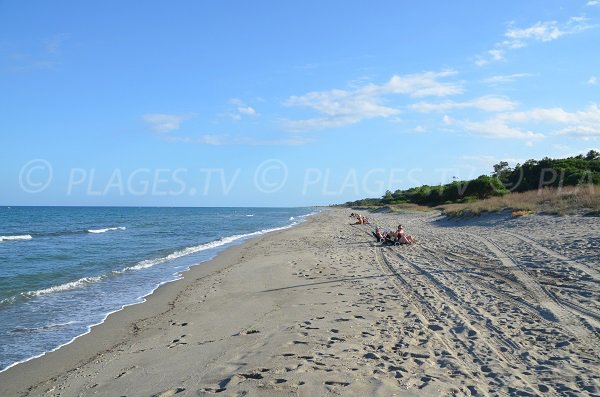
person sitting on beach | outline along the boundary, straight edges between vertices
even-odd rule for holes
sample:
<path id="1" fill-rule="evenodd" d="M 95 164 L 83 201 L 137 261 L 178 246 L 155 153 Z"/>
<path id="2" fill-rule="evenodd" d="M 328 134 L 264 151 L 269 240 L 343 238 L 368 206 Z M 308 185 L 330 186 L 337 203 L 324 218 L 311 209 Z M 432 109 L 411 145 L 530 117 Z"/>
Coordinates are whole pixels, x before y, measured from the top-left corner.
<path id="1" fill-rule="evenodd" d="M 369 223 L 367 218 L 361 215 L 357 214 L 356 216 L 357 220 L 356 224 L 367 224 Z"/>
<path id="2" fill-rule="evenodd" d="M 384 231 L 385 243 L 390 244 L 395 244 L 396 240 L 396 236 L 397 238 L 395 231 L 387 229 L 386 229 L 385 233 Z"/>
<path id="3" fill-rule="evenodd" d="M 378 242 L 382 242 L 385 241 L 385 237 L 382 232 L 380 228 L 379 229 L 378 225 L 373 233 L 373 234 L 376 238 Z"/>
<path id="4" fill-rule="evenodd" d="M 409 235 L 406 234 L 404 228 L 400 224 L 396 232 L 396 241 L 400 244 L 413 244 L 415 241 L 413 237 Z"/>

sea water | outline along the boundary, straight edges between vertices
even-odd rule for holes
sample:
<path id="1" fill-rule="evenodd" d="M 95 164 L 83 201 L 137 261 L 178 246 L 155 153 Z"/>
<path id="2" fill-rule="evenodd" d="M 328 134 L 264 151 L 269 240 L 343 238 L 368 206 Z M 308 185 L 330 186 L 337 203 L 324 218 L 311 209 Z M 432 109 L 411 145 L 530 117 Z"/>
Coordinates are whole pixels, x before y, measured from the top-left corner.
<path id="1" fill-rule="evenodd" d="M 309 215 L 315 212 L 315 208 L 142 208 L 120 207 L 0 207 L 0 372 L 18 363 L 54 350 L 88 332 L 92 325 L 103 322 L 110 313 L 120 310 L 125 306 L 141 302 L 160 285 L 181 278 L 181 273 L 192 266 L 208 260 L 229 246 L 268 232 L 276 232 L 293 226 Z"/>

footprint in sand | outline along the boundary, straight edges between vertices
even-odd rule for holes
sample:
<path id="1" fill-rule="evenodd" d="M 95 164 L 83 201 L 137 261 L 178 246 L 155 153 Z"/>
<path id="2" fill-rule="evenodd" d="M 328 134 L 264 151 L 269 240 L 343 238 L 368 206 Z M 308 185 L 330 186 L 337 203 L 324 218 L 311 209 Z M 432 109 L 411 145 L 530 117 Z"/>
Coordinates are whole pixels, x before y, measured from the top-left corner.
<path id="1" fill-rule="evenodd" d="M 349 382 L 333 381 L 325 381 L 324 384 L 328 386 L 341 386 L 345 387 L 350 385 L 350 383 Z"/>
<path id="2" fill-rule="evenodd" d="M 173 348 L 180 345 L 187 345 L 187 342 L 183 341 L 183 337 L 184 339 L 186 335 L 185 334 L 178 338 L 174 339 L 168 346 L 169 348 Z"/>
<path id="3" fill-rule="evenodd" d="M 160 392 L 152 395 L 151 397 L 170 397 L 183 392 L 187 389 L 179 387 L 177 388 L 171 389 Z"/>

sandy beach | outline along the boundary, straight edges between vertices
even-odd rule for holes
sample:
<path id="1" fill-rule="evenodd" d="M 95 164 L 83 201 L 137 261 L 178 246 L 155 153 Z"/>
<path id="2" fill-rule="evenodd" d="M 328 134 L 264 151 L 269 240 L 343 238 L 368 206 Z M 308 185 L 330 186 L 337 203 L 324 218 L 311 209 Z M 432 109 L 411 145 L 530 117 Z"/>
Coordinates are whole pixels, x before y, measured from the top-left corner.
<path id="1" fill-rule="evenodd" d="M 538 215 L 516 218 L 504 213 L 463 220 L 444 220 L 435 213 L 368 214 L 372 225 L 352 225 L 351 210 L 332 209 L 312 217 L 298 227 L 262 236 L 230 249 L 185 273 L 183 279 L 160 288 L 144 302 L 115 313 L 85 336 L 52 353 L 14 367 L 0 374 L 0 396 L 154 396 L 251 395 L 264 396 L 379 395 L 383 396 L 466 395 L 598 395 L 600 391 L 600 224 L 598 218 L 578 216 L 559 217 Z M 375 224 L 394 229 L 400 222 L 419 242 L 411 246 L 382 246 L 370 236 Z"/>

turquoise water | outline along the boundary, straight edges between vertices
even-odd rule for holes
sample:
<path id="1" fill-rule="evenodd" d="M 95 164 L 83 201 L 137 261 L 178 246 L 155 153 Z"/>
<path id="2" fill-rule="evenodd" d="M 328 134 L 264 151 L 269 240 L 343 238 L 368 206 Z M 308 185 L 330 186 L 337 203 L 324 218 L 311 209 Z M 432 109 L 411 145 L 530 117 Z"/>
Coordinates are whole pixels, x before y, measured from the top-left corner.
<path id="1" fill-rule="evenodd" d="M 161 284 L 178 279 L 181 273 L 192 265 L 208 260 L 229 246 L 270 231 L 275 232 L 294 225 L 313 212 L 315 208 L 133 208 L 111 207 L 0 207 L 0 341 L 0 370 L 52 350 L 89 331 L 90 326 L 102 322 L 109 313 L 119 310 L 126 305 L 138 303 Z"/>

